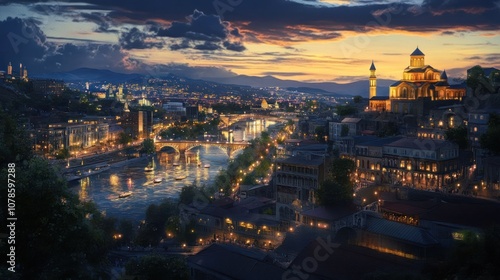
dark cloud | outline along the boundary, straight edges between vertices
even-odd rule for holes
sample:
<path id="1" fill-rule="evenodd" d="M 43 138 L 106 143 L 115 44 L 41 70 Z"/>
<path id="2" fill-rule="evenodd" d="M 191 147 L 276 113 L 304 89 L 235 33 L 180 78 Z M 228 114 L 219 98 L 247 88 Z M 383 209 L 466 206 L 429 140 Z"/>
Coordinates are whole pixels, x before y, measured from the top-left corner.
<path id="1" fill-rule="evenodd" d="M 218 16 L 212 15 L 205 15 L 202 11 L 195 10 L 192 15 L 188 17 L 188 22 L 173 22 L 170 27 L 159 31 L 158 36 L 172 37 L 175 38 L 188 38 L 196 40 L 217 41 L 221 41 L 227 38 L 228 34 L 228 22 L 222 22 Z"/>
<path id="2" fill-rule="evenodd" d="M 10 62 L 14 65 L 20 63 L 30 63 L 42 60 L 50 48 L 47 44 L 46 36 L 33 20 L 25 20 L 17 18 L 9 18 L 0 22 L 0 44 L 0 66 L 2 68 Z"/>
<path id="3" fill-rule="evenodd" d="M 184 40 L 180 43 L 176 42 L 170 46 L 170 50 L 175 50 L 191 48 L 198 50 L 206 50 L 211 51 L 220 50 L 224 48 L 231 51 L 241 52 L 246 49 L 243 44 L 243 37 L 238 28 L 232 28 L 229 22 L 222 21 L 219 16 L 213 15 L 207 15 L 200 11 L 195 10 L 192 15 L 187 17 L 187 22 L 180 22 L 174 21 L 168 28 L 158 29 L 156 36 L 174 38 L 181 38 Z"/>
<path id="4" fill-rule="evenodd" d="M 199 44 L 194 46 L 194 49 L 201 50 L 207 50 L 212 51 L 221 49 L 221 46 L 218 44 L 211 42 L 208 41 L 202 44 Z"/>
<path id="5" fill-rule="evenodd" d="M 224 47 L 228 50 L 239 52 L 246 50 L 246 47 L 240 42 L 235 42 L 225 41 L 223 44 Z"/>
<path id="6" fill-rule="evenodd" d="M 191 44 L 190 44 L 189 40 L 183 40 L 179 43 L 175 43 L 171 45 L 170 44 L 170 49 L 174 51 L 179 50 L 187 49 L 192 48 Z"/>
<path id="7" fill-rule="evenodd" d="M 83 0 L 90 5 L 82 8 L 92 7 L 96 10 L 110 11 L 107 15 L 113 22 L 143 25 L 149 21 L 162 22 L 163 28 L 157 27 L 159 34 L 173 38 L 187 38 L 191 40 L 212 41 L 216 42 L 223 41 L 229 33 L 233 38 L 243 33 L 247 41 L 276 43 L 280 44 L 311 40 L 329 40 L 341 38 L 342 31 L 364 32 L 389 29 L 416 32 L 440 32 L 444 30 L 485 30 L 496 31 L 500 29 L 499 5 L 494 1 L 488 0 L 471 1 L 467 0 L 424 0 L 421 5 L 392 0 L 369 1 L 365 0 L 349 1 L 348 5 L 333 6 L 329 5 L 316 5 L 319 1 L 260 0 L 222 1 L 179 0 L 161 1 L 145 0 L 139 1 Z M 240 30 L 236 31 L 232 27 L 228 33 L 227 21 Z M 73 5 L 62 1 L 57 3 L 62 7 Z M 24 3 L 37 2 L 39 1 L 20 1 Z M 224 7 L 215 3 L 226 3 Z M 186 22 L 185 16 L 192 14 Z M 192 43 L 192 47 L 203 43 Z M 171 23 L 170 27 L 165 23 Z"/>
<path id="8" fill-rule="evenodd" d="M 129 31 L 121 33 L 119 40 L 119 42 L 123 49 L 129 50 L 132 49 L 141 49 L 162 48 L 164 43 L 155 39 L 153 34 L 149 34 L 145 32 L 140 30 L 136 27 L 132 27 Z"/>
<path id="9" fill-rule="evenodd" d="M 441 35 L 454 35 L 455 33 L 455 31 L 445 31 L 441 32 Z"/>
<path id="10" fill-rule="evenodd" d="M 76 18 L 72 21 L 79 22 L 91 22 L 95 23 L 98 27 L 93 31 L 97 32 L 102 33 L 118 33 L 118 29 L 111 29 L 112 25 L 111 23 L 111 19 L 104 14 L 102 13 L 97 12 L 93 12 L 91 13 L 80 13 L 78 18 Z"/>
<path id="11" fill-rule="evenodd" d="M 474 1 L 466 0 L 450 0 L 446 1 L 438 0 L 423 0 L 422 6 L 433 14 L 437 15 L 462 13 L 469 14 L 482 14 L 489 10 L 499 9 L 495 1 L 487 0 L 478 0 Z"/>
<path id="12" fill-rule="evenodd" d="M 30 73 L 39 73 L 71 70 L 76 68 L 83 67 L 104 68 L 117 70 L 129 69 L 131 66 L 126 54 L 120 46 L 105 44 L 91 44 L 77 45 L 69 43 L 63 44 L 58 44 L 47 41 L 44 33 L 33 21 L 16 18 L 8 18 L 0 23 L 0 36 L 7 40 L 0 40 L 0 67 L 7 65 L 10 61 L 14 65 L 21 63 L 26 66 Z"/>

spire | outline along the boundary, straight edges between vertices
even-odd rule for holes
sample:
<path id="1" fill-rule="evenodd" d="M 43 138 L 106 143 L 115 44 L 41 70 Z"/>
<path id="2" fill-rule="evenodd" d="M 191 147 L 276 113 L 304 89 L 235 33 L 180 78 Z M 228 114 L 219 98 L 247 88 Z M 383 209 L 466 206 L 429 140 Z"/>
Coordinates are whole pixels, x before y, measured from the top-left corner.
<path id="1" fill-rule="evenodd" d="M 413 52 L 411 55 L 412 56 L 424 56 L 424 53 L 423 52 L 419 50 L 418 45 L 417 47 Z"/>
<path id="2" fill-rule="evenodd" d="M 448 79 L 447 74 L 445 70 L 444 69 L 440 77 L 441 80 L 447 80 Z"/>
<path id="3" fill-rule="evenodd" d="M 372 59 L 372 63 L 370 69 L 370 74 L 369 81 L 370 85 L 369 90 L 369 97 L 370 99 L 376 96 L 376 90 L 377 82 L 375 72 L 376 72 L 376 68 L 374 64 L 374 62 Z"/>

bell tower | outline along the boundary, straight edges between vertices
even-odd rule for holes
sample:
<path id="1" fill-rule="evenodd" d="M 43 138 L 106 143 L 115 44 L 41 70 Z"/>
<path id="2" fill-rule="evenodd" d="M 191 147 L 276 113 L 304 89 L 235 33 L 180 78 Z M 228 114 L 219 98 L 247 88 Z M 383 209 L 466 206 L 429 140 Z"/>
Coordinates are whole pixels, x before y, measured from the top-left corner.
<path id="1" fill-rule="evenodd" d="M 377 82 L 375 73 L 376 69 L 376 68 L 372 59 L 372 63 L 370 69 L 370 75 L 369 79 L 370 83 L 369 98 L 370 99 L 376 96 L 376 88 Z"/>
<path id="2" fill-rule="evenodd" d="M 415 67 L 413 68 L 422 67 L 425 65 L 425 55 L 419 50 L 418 45 L 417 47 L 414 51 L 410 56 L 410 67 Z"/>

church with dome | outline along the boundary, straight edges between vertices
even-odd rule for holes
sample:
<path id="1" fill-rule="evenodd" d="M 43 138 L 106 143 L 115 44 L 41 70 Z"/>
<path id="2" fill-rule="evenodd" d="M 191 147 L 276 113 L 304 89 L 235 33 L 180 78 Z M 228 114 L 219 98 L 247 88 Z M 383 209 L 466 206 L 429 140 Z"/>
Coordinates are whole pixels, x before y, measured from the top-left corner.
<path id="1" fill-rule="evenodd" d="M 444 106 L 459 102 L 465 97 L 466 93 L 465 86 L 459 85 L 449 85 L 446 71 L 440 71 L 425 63 L 425 54 L 417 47 L 410 56 L 410 65 L 404 69 L 402 79 L 391 85 L 389 89 L 389 96 L 377 96 L 376 87 L 376 69 L 373 60 L 370 69 L 370 79 L 369 102 L 368 110 L 373 111 L 388 111 L 397 113 L 421 115 L 429 108 L 435 106 Z"/>

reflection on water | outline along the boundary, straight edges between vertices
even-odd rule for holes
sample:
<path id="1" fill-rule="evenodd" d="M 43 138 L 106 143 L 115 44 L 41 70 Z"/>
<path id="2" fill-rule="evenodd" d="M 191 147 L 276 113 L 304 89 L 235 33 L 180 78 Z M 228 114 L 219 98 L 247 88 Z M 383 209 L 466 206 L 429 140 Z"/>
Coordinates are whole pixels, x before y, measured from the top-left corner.
<path id="1" fill-rule="evenodd" d="M 204 145 L 190 150 L 191 153 L 199 154 L 201 164 L 199 165 L 194 161 L 188 162 L 182 157 L 177 156 L 173 162 L 161 162 L 155 157 L 154 162 L 155 168 L 154 172 L 144 172 L 144 168 L 148 163 L 146 159 L 133 162 L 121 167 L 113 167 L 109 170 L 71 183 L 70 184 L 82 200 L 91 200 L 95 202 L 100 210 L 110 216 L 138 221 L 144 219 L 145 211 L 150 204 L 157 203 L 166 198 L 177 199 L 183 186 L 194 184 L 201 186 L 209 186 L 213 181 L 219 170 L 227 167 L 229 160 L 225 150 L 215 146 Z M 245 122 L 245 128 L 240 130 L 241 135 L 235 138 L 242 137 L 239 141 L 244 140 L 248 141 L 260 136 L 261 132 L 277 122 L 266 120 L 253 120 Z M 118 196 L 131 191 L 131 196 L 121 198 Z M 161 178 L 161 182 L 155 182 L 154 178 Z M 211 168 L 204 168 L 204 164 L 209 164 Z"/>
<path id="2" fill-rule="evenodd" d="M 100 210 L 113 217 L 130 219 L 137 221 L 143 219 L 146 209 L 150 204 L 159 202 L 165 198 L 172 198 L 177 199 L 183 186 L 194 184 L 201 186 L 211 184 L 220 169 L 227 167 L 229 159 L 225 151 L 218 147 L 205 145 L 201 147 L 193 148 L 192 152 L 198 152 L 202 165 L 191 163 L 186 163 L 182 158 L 178 161 L 179 165 L 175 166 L 171 163 L 160 162 L 156 157 L 154 160 L 155 170 L 151 172 L 144 172 L 144 167 L 148 164 L 146 159 L 133 162 L 125 166 L 113 167 L 109 170 L 71 183 L 74 190 L 78 192 L 79 196 L 82 200 L 91 200 L 95 202 Z M 122 198 L 118 197 L 125 192 L 133 192 L 130 196 Z M 162 182 L 155 182 L 154 178 L 161 178 Z M 210 168 L 204 168 L 203 164 L 210 164 Z"/>

